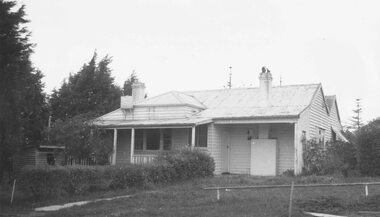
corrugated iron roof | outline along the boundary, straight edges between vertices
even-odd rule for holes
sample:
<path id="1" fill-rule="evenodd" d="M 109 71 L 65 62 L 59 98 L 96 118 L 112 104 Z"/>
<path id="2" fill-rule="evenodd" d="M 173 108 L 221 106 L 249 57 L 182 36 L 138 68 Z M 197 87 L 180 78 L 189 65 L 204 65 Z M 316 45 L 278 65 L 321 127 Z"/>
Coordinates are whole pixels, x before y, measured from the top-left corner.
<path id="1" fill-rule="evenodd" d="M 98 124 L 104 126 L 146 126 L 175 125 L 192 125 L 210 121 L 213 119 L 240 118 L 275 118 L 282 117 L 282 118 L 298 116 L 301 112 L 309 106 L 314 95 L 320 86 L 320 84 L 308 84 L 305 85 L 273 86 L 271 93 L 271 105 L 268 107 L 261 107 L 259 103 L 259 88 L 248 88 L 226 89 L 199 91 L 192 91 L 180 92 L 172 91 L 150 98 L 144 100 L 136 104 L 136 106 L 168 106 L 187 105 L 200 108 L 200 112 L 196 113 L 192 116 L 188 118 L 157 120 L 117 120 L 112 118 L 112 112 L 104 116 L 100 117 L 97 121 Z M 118 110 L 115 112 L 121 112 Z"/>
<path id="2" fill-rule="evenodd" d="M 223 118 L 227 117 L 231 118 L 252 117 L 284 116 L 291 116 L 298 115 L 310 104 L 315 92 L 319 88 L 320 84 L 310 84 L 306 85 L 276 86 L 272 88 L 271 97 L 271 106 L 267 107 L 261 107 L 259 104 L 259 88 L 249 88 L 227 89 L 204 91 L 193 91 L 185 92 L 187 95 L 192 95 L 208 108 L 197 114 L 198 117 L 219 118 Z"/>
<path id="3" fill-rule="evenodd" d="M 134 105 L 137 106 L 154 106 L 173 105 L 186 105 L 198 108 L 205 109 L 206 107 L 196 99 L 192 96 L 188 95 L 187 94 L 175 91 L 171 91 L 151 98 L 148 98 L 139 102 Z"/>

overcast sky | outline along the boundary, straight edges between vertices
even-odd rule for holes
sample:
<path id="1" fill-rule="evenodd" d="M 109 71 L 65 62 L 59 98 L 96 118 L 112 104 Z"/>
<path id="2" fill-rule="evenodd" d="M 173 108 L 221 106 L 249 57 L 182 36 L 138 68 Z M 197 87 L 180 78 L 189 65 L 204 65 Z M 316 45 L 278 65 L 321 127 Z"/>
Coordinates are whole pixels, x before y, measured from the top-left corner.
<path id="1" fill-rule="evenodd" d="M 380 115 L 380 1 L 328 1 L 255 1 L 159 0 L 110 0 L 106 1 L 84 0 L 19 0 L 27 6 L 26 11 L 31 22 L 28 27 L 32 32 L 31 41 L 36 44 L 35 53 L 32 57 L 35 67 L 40 68 L 45 75 L 44 81 L 47 93 L 60 86 L 63 79 L 80 70 L 81 66 L 91 58 L 96 48 L 100 57 L 107 54 L 113 57 L 112 67 L 116 83 L 121 85 L 134 70 L 146 85 L 148 95 L 153 96 L 172 90 L 190 90 L 219 89 L 226 85 L 230 66 L 232 66 L 232 82 L 234 87 L 258 86 L 258 76 L 262 66 L 267 66 L 272 72 L 274 79 L 273 84 L 278 85 L 282 76 L 283 85 L 311 83 L 321 83 L 326 95 L 337 95 L 342 122 L 346 124 L 352 116 L 356 98 L 362 98 L 364 120 L 368 121 Z"/>

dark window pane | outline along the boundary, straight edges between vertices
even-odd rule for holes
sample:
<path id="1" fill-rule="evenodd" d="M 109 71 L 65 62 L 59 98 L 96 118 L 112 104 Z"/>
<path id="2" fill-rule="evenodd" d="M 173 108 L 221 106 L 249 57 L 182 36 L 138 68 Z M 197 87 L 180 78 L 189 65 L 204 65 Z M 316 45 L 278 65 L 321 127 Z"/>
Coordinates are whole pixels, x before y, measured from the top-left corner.
<path id="1" fill-rule="evenodd" d="M 147 136 L 146 141 L 147 150 L 159 150 L 160 144 L 160 130 L 158 129 L 148 129 L 146 135 Z"/>
<path id="2" fill-rule="evenodd" d="M 171 129 L 164 129 L 163 132 L 163 149 L 166 150 L 171 150 L 172 142 L 171 140 L 172 136 Z"/>
<path id="3" fill-rule="evenodd" d="M 136 129 L 135 132 L 135 150 L 143 150 L 143 129 Z"/>
<path id="4" fill-rule="evenodd" d="M 206 125 L 200 125 L 196 127 L 196 142 L 195 146 L 198 147 L 207 147 L 207 130 L 208 126 Z"/>
<path id="5" fill-rule="evenodd" d="M 55 165 L 55 159 L 54 154 L 49 153 L 48 155 L 47 153 L 47 164 L 50 165 Z"/>

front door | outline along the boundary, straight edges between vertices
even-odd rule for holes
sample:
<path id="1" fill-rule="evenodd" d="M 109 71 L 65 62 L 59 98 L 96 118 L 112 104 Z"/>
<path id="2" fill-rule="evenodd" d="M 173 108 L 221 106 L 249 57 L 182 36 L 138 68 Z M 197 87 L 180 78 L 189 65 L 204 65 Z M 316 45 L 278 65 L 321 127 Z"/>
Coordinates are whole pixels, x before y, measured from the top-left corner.
<path id="1" fill-rule="evenodd" d="M 251 164 L 250 173 L 251 175 L 266 176 L 275 176 L 276 174 L 276 159 L 277 145 L 276 140 L 270 139 L 253 139 L 255 140 L 251 140 Z"/>

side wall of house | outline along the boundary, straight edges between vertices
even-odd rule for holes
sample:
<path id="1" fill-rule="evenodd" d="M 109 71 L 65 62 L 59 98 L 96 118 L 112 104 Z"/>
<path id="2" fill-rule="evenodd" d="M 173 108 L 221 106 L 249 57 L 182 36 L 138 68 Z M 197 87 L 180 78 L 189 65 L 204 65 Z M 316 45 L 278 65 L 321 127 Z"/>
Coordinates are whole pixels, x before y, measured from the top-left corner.
<path id="1" fill-rule="evenodd" d="M 223 171 L 223 159 L 223 152 L 222 148 L 223 148 L 222 142 L 223 142 L 222 138 L 223 134 L 223 127 L 216 125 L 212 123 L 208 125 L 208 145 L 207 149 L 211 156 L 214 160 L 215 164 L 215 174 L 220 174 L 226 171 Z"/>
<path id="2" fill-rule="evenodd" d="M 308 138 L 318 138 L 319 134 L 319 128 L 324 129 L 325 131 L 325 141 L 326 141 L 330 140 L 331 136 L 330 123 L 329 116 L 326 110 L 326 103 L 324 102 L 324 98 L 322 88 L 319 88 L 319 89 L 314 98 L 312 102 L 310 107 L 309 126 L 309 132 L 310 137 Z"/>
<path id="3" fill-rule="evenodd" d="M 271 139 L 276 139 L 277 141 L 277 174 L 280 175 L 287 170 L 292 169 L 294 169 L 294 156 L 295 158 L 294 151 L 295 151 L 294 146 L 294 125 L 289 123 L 285 123 L 283 124 L 275 124 L 271 125 L 270 136 Z"/>
<path id="4" fill-rule="evenodd" d="M 340 122 L 338 114 L 338 110 L 336 102 L 335 101 L 330 111 L 330 122 L 332 127 L 338 130 L 342 130 L 342 126 Z"/>

